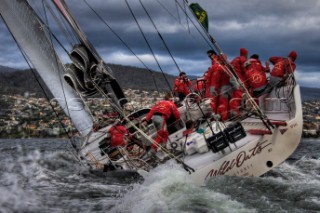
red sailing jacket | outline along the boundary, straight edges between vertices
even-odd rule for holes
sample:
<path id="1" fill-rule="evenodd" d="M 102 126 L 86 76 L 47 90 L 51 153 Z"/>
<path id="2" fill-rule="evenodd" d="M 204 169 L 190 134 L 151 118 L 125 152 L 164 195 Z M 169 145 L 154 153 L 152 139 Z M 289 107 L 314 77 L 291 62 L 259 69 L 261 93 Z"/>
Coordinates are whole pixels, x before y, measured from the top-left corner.
<path id="1" fill-rule="evenodd" d="M 291 58 L 273 57 L 272 56 L 269 60 L 274 66 L 270 75 L 273 76 L 277 77 L 284 78 L 295 70 L 296 66 L 294 62 Z"/>
<path id="2" fill-rule="evenodd" d="M 249 64 L 247 67 L 246 76 L 247 80 L 249 84 L 252 89 L 256 89 L 265 85 L 268 83 L 266 75 L 266 72 L 270 69 L 268 68 L 263 67 L 260 61 L 261 60 L 251 58 L 251 59 L 248 60 Z"/>
<path id="3" fill-rule="evenodd" d="M 192 82 L 188 79 L 185 80 L 179 77 L 178 76 L 175 80 L 174 88 L 174 92 L 176 92 L 183 93 L 185 96 L 189 94 L 190 93 L 190 89 L 189 88 L 192 84 Z"/>
<path id="4" fill-rule="evenodd" d="M 231 65 L 233 66 L 236 73 L 240 79 L 245 85 L 246 86 L 247 86 L 247 82 L 245 80 L 246 72 L 246 68 L 245 70 L 244 64 L 246 61 L 247 60 L 246 57 L 242 56 L 239 56 L 235 58 L 231 61 Z"/>
<path id="5" fill-rule="evenodd" d="M 207 87 L 206 92 L 207 97 L 210 97 L 210 87 L 214 87 L 216 95 L 217 94 L 219 94 L 221 87 L 221 86 L 229 84 L 229 77 L 225 71 L 224 65 L 217 63 L 215 63 L 210 69 L 206 77 L 207 79 L 206 83 Z"/>
<path id="6" fill-rule="evenodd" d="M 116 126 L 112 126 L 109 130 L 108 132 L 111 134 L 111 145 L 114 147 L 118 146 L 122 146 L 126 145 L 126 142 L 124 138 L 124 135 L 129 134 L 128 130 L 123 126 L 122 125 L 118 125 Z"/>
<path id="7" fill-rule="evenodd" d="M 158 102 L 153 106 L 150 111 L 147 115 L 146 117 L 146 121 L 149 122 L 154 114 L 158 113 L 164 116 L 165 116 L 166 120 L 167 119 L 171 116 L 172 112 L 173 114 L 178 121 L 180 118 L 180 114 L 176 106 L 172 101 L 168 100 L 162 100 Z"/>

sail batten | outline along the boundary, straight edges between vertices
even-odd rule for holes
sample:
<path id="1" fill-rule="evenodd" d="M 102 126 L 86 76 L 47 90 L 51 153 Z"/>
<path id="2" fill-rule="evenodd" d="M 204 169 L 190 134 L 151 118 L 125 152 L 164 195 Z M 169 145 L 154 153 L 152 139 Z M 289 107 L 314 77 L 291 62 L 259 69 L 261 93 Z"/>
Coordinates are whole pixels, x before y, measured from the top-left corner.
<path id="1" fill-rule="evenodd" d="M 0 12 L 7 26 L 11 32 L 19 46 L 30 61 L 45 84 L 56 100 L 64 111 L 70 118 L 75 127 L 83 137 L 91 131 L 93 124 L 93 120 L 90 114 L 85 108 L 85 104 L 82 100 L 66 82 L 62 78 L 62 74 L 64 73 L 65 69 L 62 63 L 59 59 L 49 39 L 49 35 L 46 31 L 46 28 L 38 18 L 31 6 L 25 1 L 2 0 L 0 6 Z"/>

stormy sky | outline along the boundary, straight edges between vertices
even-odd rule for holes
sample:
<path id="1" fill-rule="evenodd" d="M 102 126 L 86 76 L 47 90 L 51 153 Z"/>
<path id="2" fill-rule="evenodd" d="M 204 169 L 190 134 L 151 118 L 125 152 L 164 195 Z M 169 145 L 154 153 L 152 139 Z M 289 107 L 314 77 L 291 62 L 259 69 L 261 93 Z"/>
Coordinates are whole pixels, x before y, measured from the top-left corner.
<path id="1" fill-rule="evenodd" d="M 125 0 L 66 0 L 70 7 L 80 26 L 103 59 L 108 63 L 129 65 L 163 71 L 178 76 L 179 69 L 185 71 L 189 75 L 201 75 L 211 65 L 206 52 L 211 46 L 202 30 L 185 7 L 181 0 L 165 0 L 128 0 L 129 8 Z M 195 2 L 200 4 L 208 13 L 209 21 L 209 32 L 216 39 L 217 43 L 230 60 L 237 56 L 241 47 L 247 48 L 250 55 L 255 53 L 260 55 L 261 61 L 265 61 L 272 56 L 287 56 L 291 50 L 297 51 L 298 57 L 296 61 L 297 67 L 296 71 L 298 82 L 303 86 L 320 88 L 320 77 L 319 73 L 320 63 L 320 1 L 316 0 L 301 1 L 297 0 L 244 0 L 240 1 L 228 0 L 189 0 L 189 3 Z M 21 54 L 1 19 L 0 24 L 0 65 L 18 68 L 28 68 Z M 71 38 L 65 38 L 57 26 L 50 23 L 49 26 L 69 51 L 73 43 Z M 39 1 L 30 1 L 42 17 L 46 14 L 51 17 L 47 9 L 45 14 Z M 61 52 L 61 57 L 67 61 L 66 57 Z"/>

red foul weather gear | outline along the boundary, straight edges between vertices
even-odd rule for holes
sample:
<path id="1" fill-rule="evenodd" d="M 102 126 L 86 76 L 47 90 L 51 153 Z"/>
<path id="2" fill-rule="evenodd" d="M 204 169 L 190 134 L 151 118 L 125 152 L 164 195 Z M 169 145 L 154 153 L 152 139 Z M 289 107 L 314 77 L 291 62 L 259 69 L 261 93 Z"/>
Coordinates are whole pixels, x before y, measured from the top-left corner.
<path id="1" fill-rule="evenodd" d="M 268 82 L 266 75 L 266 73 L 269 69 L 269 67 L 266 68 L 262 66 L 261 62 L 257 59 L 251 58 L 246 63 L 247 67 L 246 65 L 247 72 L 246 70 L 246 77 L 249 85 L 253 92 L 254 93 L 260 91 L 262 91 L 266 86 Z"/>
<path id="2" fill-rule="evenodd" d="M 229 102 L 229 104 L 230 112 L 231 116 L 236 116 L 240 114 L 240 109 L 239 109 L 241 104 L 243 93 L 243 92 L 242 88 L 238 87 L 238 89 L 232 91 L 232 95 L 231 95 L 232 97 Z"/>
<path id="3" fill-rule="evenodd" d="M 211 107 L 213 112 L 215 113 L 217 112 L 218 96 L 220 92 L 221 86 L 221 74 L 223 71 L 223 65 L 219 64 L 220 63 L 215 63 L 209 70 L 207 76 L 206 75 L 207 80 L 206 82 L 207 86 L 206 91 L 206 97 L 211 99 Z"/>
<path id="4" fill-rule="evenodd" d="M 212 66 L 207 75 L 207 81 L 208 88 L 206 92 L 207 97 L 211 98 L 211 107 L 213 112 L 221 115 L 221 118 L 226 120 L 228 116 L 228 105 L 229 97 L 228 92 L 230 92 L 230 78 L 227 72 L 226 73 L 227 68 L 223 65 L 219 63 L 217 63 Z"/>
<path id="5" fill-rule="evenodd" d="M 232 86 L 230 84 L 230 78 L 225 67 L 223 67 L 223 71 L 221 74 L 221 81 L 220 79 L 221 84 L 220 84 L 221 86 L 218 104 L 217 113 L 218 114 L 221 116 L 221 120 L 225 122 L 228 118 L 229 110 L 229 100 L 231 97 L 232 90 Z"/>
<path id="6" fill-rule="evenodd" d="M 244 65 L 247 59 L 248 51 L 244 48 L 240 48 L 240 56 L 239 56 L 235 58 L 231 61 L 231 65 L 233 66 L 235 72 L 239 78 L 239 79 L 248 90 L 249 86 L 246 80 L 246 69 Z M 237 88 L 233 88 L 232 95 L 232 97 L 229 103 L 230 112 L 232 116 L 235 116 L 240 114 L 239 107 L 240 107 L 243 93 L 243 89 L 239 86 Z"/>
<path id="7" fill-rule="evenodd" d="M 125 135 L 129 135 L 129 133 L 127 129 L 124 126 L 120 125 L 116 125 L 111 127 L 108 132 L 111 134 L 111 145 L 114 147 L 121 146 L 125 146 L 126 144 L 126 142 Z"/>
<path id="8" fill-rule="evenodd" d="M 180 118 L 180 114 L 176 106 L 172 101 L 168 100 L 162 100 L 158 102 L 151 108 L 151 109 L 149 113 L 147 114 L 146 119 L 147 122 L 151 120 L 152 116 L 155 114 L 160 114 L 165 116 L 167 120 L 170 116 L 172 112 L 173 114 L 178 121 Z"/>
<path id="9" fill-rule="evenodd" d="M 189 79 L 185 77 L 180 77 L 180 76 L 175 79 L 174 88 L 174 93 L 178 94 L 178 95 L 180 99 L 181 100 L 190 93 L 190 89 L 189 88 L 192 84 L 192 83 Z"/>
<path id="10" fill-rule="evenodd" d="M 295 61 L 297 57 L 297 53 L 295 51 L 291 51 L 288 57 L 288 58 L 279 57 L 275 56 L 270 58 L 269 60 L 274 66 L 271 73 L 270 74 L 271 76 L 278 77 L 284 79 L 291 73 L 295 70 L 296 66 L 294 61 Z"/>
<path id="11" fill-rule="evenodd" d="M 180 114 L 176 106 L 172 101 L 168 100 L 161 100 L 154 105 L 149 112 L 146 117 L 146 121 L 149 122 L 153 117 L 153 121 L 157 129 L 157 135 L 152 146 L 153 150 L 157 150 L 158 144 L 162 143 L 166 143 L 168 139 L 169 133 L 167 129 L 167 127 L 166 120 L 173 114 L 177 121 L 178 120 L 180 119 Z"/>
<path id="12" fill-rule="evenodd" d="M 246 87 L 247 89 L 248 87 L 248 85 L 246 81 L 245 80 L 246 73 L 246 69 L 244 65 L 245 61 L 246 63 L 248 51 L 244 48 L 241 48 L 240 51 L 240 56 L 239 56 L 235 58 L 231 61 L 231 65 L 232 65 L 236 73 L 239 78 L 243 83 Z"/>

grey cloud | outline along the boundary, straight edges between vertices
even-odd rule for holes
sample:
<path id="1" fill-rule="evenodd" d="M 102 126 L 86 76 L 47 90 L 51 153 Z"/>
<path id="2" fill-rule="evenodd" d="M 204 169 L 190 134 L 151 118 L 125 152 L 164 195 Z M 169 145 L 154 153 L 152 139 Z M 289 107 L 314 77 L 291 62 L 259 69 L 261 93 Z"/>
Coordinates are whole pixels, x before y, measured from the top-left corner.
<path id="1" fill-rule="evenodd" d="M 319 69 L 320 65 L 319 54 L 320 36 L 320 17 L 319 13 L 320 5 L 319 0 L 310 0 L 306 3 L 298 0 L 250 0 L 236 1 L 232 0 L 214 1 L 196 0 L 208 13 L 210 33 L 215 37 L 218 43 L 230 60 L 239 54 L 239 48 L 244 47 L 249 50 L 249 54 L 258 53 L 261 59 L 265 60 L 274 55 L 285 56 L 292 50 L 296 50 L 298 54 L 297 65 L 300 72 L 307 73 L 313 73 Z M 189 20 L 188 24 L 181 10 L 177 15 L 177 7 L 172 0 L 141 0 L 158 26 L 173 55 L 181 61 L 189 61 L 193 66 L 181 64 L 182 68 L 191 74 L 199 74 L 209 66 L 205 52 L 210 48 L 193 28 L 190 36 L 185 32 L 192 26 Z M 127 8 L 124 0 L 86 0 L 96 11 L 129 46 L 133 49 L 136 54 L 150 54 L 148 47 L 143 39 L 135 22 Z M 72 10 L 83 29 L 99 52 L 103 53 L 103 57 L 107 59 L 113 52 L 121 52 L 125 54 L 131 54 L 129 50 L 113 35 L 105 24 L 85 5 L 84 0 L 68 0 Z M 155 30 L 142 9 L 138 0 L 128 0 L 148 39 L 155 53 L 161 56 L 168 55 Z M 175 71 L 173 62 L 167 62 L 163 66 L 166 70 Z M 0 51 L 10 50 L 5 46 L 10 43 L 3 39 Z M 7 37 L 2 32 L 1 27 L 0 36 Z M 162 25 L 159 23 L 167 23 Z"/>

